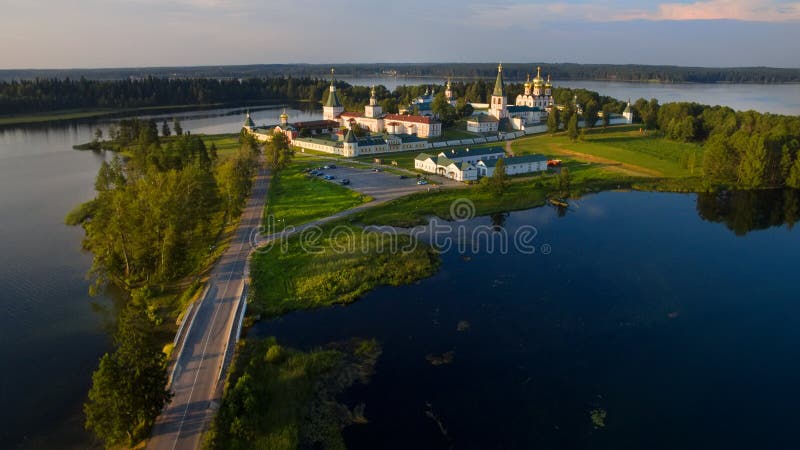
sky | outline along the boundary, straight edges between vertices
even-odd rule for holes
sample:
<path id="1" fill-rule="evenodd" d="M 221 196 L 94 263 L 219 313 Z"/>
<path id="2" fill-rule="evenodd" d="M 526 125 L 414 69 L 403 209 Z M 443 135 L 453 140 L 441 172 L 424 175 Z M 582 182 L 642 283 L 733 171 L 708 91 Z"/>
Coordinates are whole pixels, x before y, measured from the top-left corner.
<path id="1" fill-rule="evenodd" d="M 616 1 L 539 0 L 406 0 L 399 2 L 363 0 L 0 0 L 0 68 L 80 68 L 295 63 L 442 62 L 555 62 L 715 66 L 747 66 L 800 67 L 800 0 L 711 0 L 689 1 L 620 0 Z"/>

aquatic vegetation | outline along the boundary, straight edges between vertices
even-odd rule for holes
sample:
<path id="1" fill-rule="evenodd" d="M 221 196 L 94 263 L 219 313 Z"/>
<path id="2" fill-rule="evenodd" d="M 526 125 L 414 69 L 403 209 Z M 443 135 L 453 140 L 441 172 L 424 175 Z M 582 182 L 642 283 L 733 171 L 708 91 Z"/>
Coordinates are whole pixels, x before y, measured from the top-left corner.
<path id="1" fill-rule="evenodd" d="M 439 355 L 429 354 L 425 357 L 427 361 L 431 363 L 433 366 L 437 366 L 452 363 L 454 359 L 454 351 L 449 351 Z"/>
<path id="2" fill-rule="evenodd" d="M 605 422 L 607 415 L 607 411 L 601 408 L 598 408 L 590 411 L 590 415 L 593 426 L 597 429 L 605 427 Z"/>

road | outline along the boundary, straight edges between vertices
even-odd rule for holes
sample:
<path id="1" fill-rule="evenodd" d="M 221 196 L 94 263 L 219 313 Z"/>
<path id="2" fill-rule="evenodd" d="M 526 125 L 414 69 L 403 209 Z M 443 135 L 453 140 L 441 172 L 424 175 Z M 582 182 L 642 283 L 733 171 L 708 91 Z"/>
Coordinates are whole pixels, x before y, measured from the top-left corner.
<path id="1" fill-rule="evenodd" d="M 185 327 L 180 330 L 175 350 L 177 354 L 170 388 L 174 394 L 172 401 L 158 418 L 146 448 L 154 450 L 193 450 L 200 447 L 203 433 L 208 428 L 221 401 L 224 384 L 225 367 L 229 364 L 240 315 L 240 299 L 246 286 L 248 258 L 254 245 L 259 244 L 349 215 L 361 210 L 416 192 L 427 190 L 427 186 L 417 186 L 415 179 L 401 179 L 395 174 L 342 167 L 329 172 L 341 178 L 348 177 L 352 180 L 350 188 L 371 196 L 373 201 L 298 227 L 287 233 L 277 233 L 265 236 L 256 231 L 261 225 L 269 181 L 268 171 L 264 167 L 260 170 L 230 245 L 211 272 L 204 295 L 195 308 L 189 311 Z M 465 187 L 462 183 L 446 180 L 444 184 L 451 187 Z"/>
<path id="2" fill-rule="evenodd" d="M 220 402 L 224 383 L 222 365 L 226 363 L 226 350 L 238 325 L 239 300 L 245 287 L 247 260 L 251 250 L 250 237 L 261 223 L 269 180 L 268 170 L 262 168 L 257 175 L 252 192 L 247 201 L 238 226 L 228 248 L 212 270 L 205 294 L 187 321 L 184 336 L 180 336 L 175 351 L 179 353 L 175 363 L 171 386 L 174 396 L 171 402 L 156 421 L 151 438 L 147 444 L 147 449 L 168 450 L 180 449 L 193 450 L 200 447 L 203 432 L 207 429 Z"/>

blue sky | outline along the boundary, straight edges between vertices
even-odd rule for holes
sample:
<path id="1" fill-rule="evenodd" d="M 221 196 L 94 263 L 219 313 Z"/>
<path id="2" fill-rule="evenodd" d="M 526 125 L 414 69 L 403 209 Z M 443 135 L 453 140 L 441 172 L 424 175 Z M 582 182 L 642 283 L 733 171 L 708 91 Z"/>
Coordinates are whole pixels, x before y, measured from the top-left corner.
<path id="1" fill-rule="evenodd" d="M 279 63 L 410 62 L 533 62 L 626 63 L 722 66 L 753 66 L 800 67 L 800 0 L 612 1 L 406 0 L 401 2 L 301 0 L 0 0 L 0 68 L 52 68 Z"/>

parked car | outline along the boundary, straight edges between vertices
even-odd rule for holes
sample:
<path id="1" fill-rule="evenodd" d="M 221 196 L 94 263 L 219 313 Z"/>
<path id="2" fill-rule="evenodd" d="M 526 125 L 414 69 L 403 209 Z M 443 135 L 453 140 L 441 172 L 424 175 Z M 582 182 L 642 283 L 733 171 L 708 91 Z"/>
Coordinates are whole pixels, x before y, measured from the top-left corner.
<path id="1" fill-rule="evenodd" d="M 374 167 L 373 172 L 382 172 L 382 169 L 378 168 L 375 168 Z"/>
<path id="2" fill-rule="evenodd" d="M 304 173 L 308 173 L 312 171 L 312 169 L 310 168 L 306 168 L 302 169 L 302 172 Z"/>
<path id="3" fill-rule="evenodd" d="M 417 180 L 417 185 L 426 185 L 429 183 L 425 180 L 419 180 L 418 182 Z"/>
<path id="4" fill-rule="evenodd" d="M 330 169 L 334 169 L 338 167 L 334 164 L 331 164 L 327 166 Z"/>
<path id="5" fill-rule="evenodd" d="M 317 172 L 316 176 L 320 177 L 324 177 L 326 175 L 322 172 Z"/>
<path id="6" fill-rule="evenodd" d="M 405 179 L 409 178 L 405 175 L 400 175 L 399 179 L 400 178 L 401 179 Z"/>
<path id="7" fill-rule="evenodd" d="M 350 180 L 346 178 L 343 179 L 338 182 L 342 185 L 348 185 L 350 184 Z"/>
<path id="8" fill-rule="evenodd" d="M 324 179 L 327 180 L 331 180 L 335 179 L 335 176 L 331 175 L 328 175 L 324 176 Z"/>

